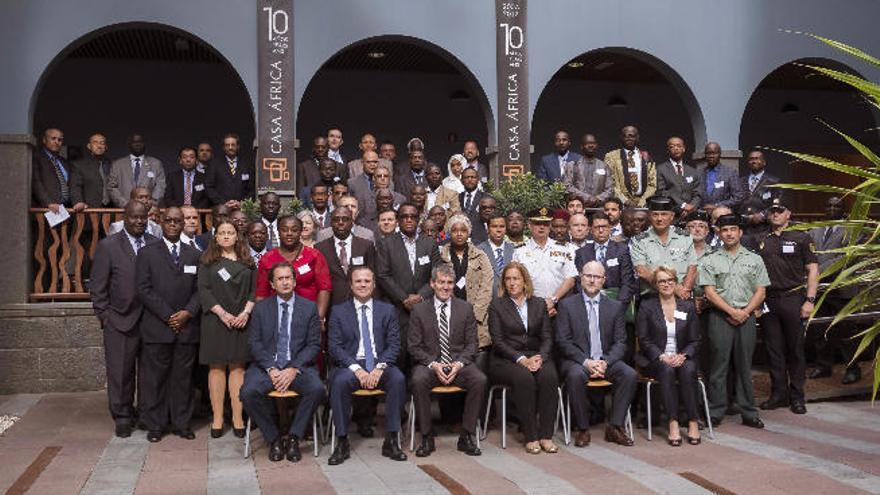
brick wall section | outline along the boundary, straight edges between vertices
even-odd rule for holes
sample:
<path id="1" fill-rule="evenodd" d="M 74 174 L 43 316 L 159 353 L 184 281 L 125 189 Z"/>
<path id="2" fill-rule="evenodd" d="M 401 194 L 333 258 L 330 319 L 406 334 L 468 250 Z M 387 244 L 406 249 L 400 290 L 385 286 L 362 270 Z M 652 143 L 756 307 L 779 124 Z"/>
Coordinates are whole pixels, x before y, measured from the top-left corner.
<path id="1" fill-rule="evenodd" d="M 105 389 L 106 384 L 102 331 L 89 303 L 49 303 L 44 304 L 17 304 L 0 306 L 0 394 L 89 391 Z"/>

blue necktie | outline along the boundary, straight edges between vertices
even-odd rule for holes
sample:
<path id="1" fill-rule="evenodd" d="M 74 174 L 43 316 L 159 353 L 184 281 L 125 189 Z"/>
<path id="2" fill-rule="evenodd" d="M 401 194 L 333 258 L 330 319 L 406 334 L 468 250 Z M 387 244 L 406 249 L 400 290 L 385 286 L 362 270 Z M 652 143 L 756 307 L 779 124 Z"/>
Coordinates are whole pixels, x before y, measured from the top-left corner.
<path id="1" fill-rule="evenodd" d="M 596 258 L 600 263 L 604 265 L 605 263 L 605 254 L 606 246 L 602 245 L 598 245 L 596 251 Z"/>
<path id="2" fill-rule="evenodd" d="M 171 253 L 171 255 L 176 265 L 179 265 L 180 261 L 180 258 L 177 247 L 177 244 L 172 244 Z"/>
<path id="3" fill-rule="evenodd" d="M 361 307 L 362 318 L 361 319 L 361 334 L 363 342 L 365 359 L 365 366 L 367 371 L 370 372 L 375 368 L 375 360 L 373 354 L 373 346 L 369 328 L 367 309 L 367 305 L 363 304 Z"/>
<path id="4" fill-rule="evenodd" d="M 280 334 L 277 340 L 276 353 L 276 367 L 279 369 L 283 369 L 288 365 L 289 345 L 290 336 L 289 333 L 289 323 L 290 321 L 288 309 L 289 305 L 286 301 L 282 303 L 281 327 L 279 329 Z"/>
<path id="5" fill-rule="evenodd" d="M 137 254 L 138 253 L 140 249 L 144 247 L 144 241 L 142 237 L 140 237 L 135 239 L 135 254 Z"/>
<path id="6" fill-rule="evenodd" d="M 495 261 L 496 265 L 496 271 L 500 274 L 503 269 L 504 265 L 503 254 L 503 249 L 501 248 L 496 248 L 496 257 Z"/>

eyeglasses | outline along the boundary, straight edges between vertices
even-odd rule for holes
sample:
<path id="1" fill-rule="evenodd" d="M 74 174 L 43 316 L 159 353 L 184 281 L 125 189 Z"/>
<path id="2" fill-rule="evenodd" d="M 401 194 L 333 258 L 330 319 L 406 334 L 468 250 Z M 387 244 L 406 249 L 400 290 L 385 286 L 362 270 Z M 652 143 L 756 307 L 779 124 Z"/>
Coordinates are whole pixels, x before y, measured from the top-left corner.
<path id="1" fill-rule="evenodd" d="M 600 280 L 605 278 L 605 276 L 603 275 L 586 274 L 582 274 L 582 277 L 588 280 Z"/>
<path id="2" fill-rule="evenodd" d="M 400 213 L 399 218 L 404 219 L 416 219 L 420 216 L 416 214 L 401 214 Z"/>

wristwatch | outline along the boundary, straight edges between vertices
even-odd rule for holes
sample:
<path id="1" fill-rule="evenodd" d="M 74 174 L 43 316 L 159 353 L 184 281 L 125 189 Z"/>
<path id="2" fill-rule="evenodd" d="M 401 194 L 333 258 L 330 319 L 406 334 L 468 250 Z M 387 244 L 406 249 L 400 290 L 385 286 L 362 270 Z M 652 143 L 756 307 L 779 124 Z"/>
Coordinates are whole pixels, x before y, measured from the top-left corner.
<path id="1" fill-rule="evenodd" d="M 807 298 L 806 296 L 806 301 L 812 304 L 815 304 L 816 300 L 816 297 L 814 296 L 808 296 Z"/>

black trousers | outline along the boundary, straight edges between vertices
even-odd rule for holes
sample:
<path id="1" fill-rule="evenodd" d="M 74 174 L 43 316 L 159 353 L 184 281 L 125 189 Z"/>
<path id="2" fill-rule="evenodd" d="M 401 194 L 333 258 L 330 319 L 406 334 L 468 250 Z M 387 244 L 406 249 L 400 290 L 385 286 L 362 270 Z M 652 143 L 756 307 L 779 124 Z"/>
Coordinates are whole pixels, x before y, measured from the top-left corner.
<path id="1" fill-rule="evenodd" d="M 650 376 L 659 381 L 662 399 L 669 418 L 677 420 L 679 416 L 679 395 L 683 406 L 683 410 L 688 420 L 698 420 L 696 393 L 698 364 L 693 360 L 687 359 L 679 368 L 674 368 L 658 360 L 652 361 L 647 370 Z"/>
<path id="2" fill-rule="evenodd" d="M 805 380 L 805 331 L 800 315 L 800 309 L 805 299 L 803 294 L 797 293 L 769 297 L 765 300 L 770 312 L 762 316 L 761 323 L 770 366 L 771 386 L 771 397 L 781 399 L 788 398 L 792 401 L 803 401 Z"/>
<path id="3" fill-rule="evenodd" d="M 107 389 L 110 412 L 116 424 L 123 424 L 132 425 L 135 419 L 134 401 L 138 371 L 138 357 L 141 345 L 140 329 L 136 326 L 126 333 L 104 328 L 104 337 L 105 359 L 107 379 Z"/>
<path id="4" fill-rule="evenodd" d="M 849 364 L 857 350 L 860 339 L 851 339 L 857 332 L 857 327 L 852 323 L 844 320 L 834 326 L 825 334 L 827 327 L 811 328 L 810 332 L 813 336 L 812 342 L 816 351 L 816 364 L 818 368 L 830 370 L 835 363 L 839 355 L 847 368 L 858 368 L 858 363 Z M 848 300 L 841 297 L 826 297 L 819 311 L 819 316 L 834 316 L 847 304 Z"/>
<path id="5" fill-rule="evenodd" d="M 144 343 L 140 361 L 142 372 L 139 384 L 142 400 L 139 406 L 142 420 L 149 430 L 164 430 L 168 425 L 177 430 L 188 430 L 193 411 L 192 369 L 195 361 L 197 345 L 193 344 L 175 343 L 166 344 L 160 343 Z"/>
<path id="6" fill-rule="evenodd" d="M 545 361 L 537 372 L 533 373 L 523 366 L 509 360 L 493 356 L 490 362 L 490 382 L 511 387 L 511 393 L 520 427 L 527 443 L 541 439 L 548 439 L 552 437 L 558 406 L 557 394 L 558 380 L 555 364 L 551 361 Z"/>
<path id="7" fill-rule="evenodd" d="M 587 396 L 588 391 L 587 384 L 589 376 L 583 364 L 568 360 L 564 360 L 561 364 L 561 370 L 568 394 L 572 412 L 574 428 L 578 430 L 585 430 L 589 429 L 590 403 Z M 621 360 L 618 360 L 606 370 L 606 378 L 613 384 L 612 413 L 608 423 L 617 427 L 624 427 L 627 411 L 635 395 L 638 383 L 638 375 L 631 367 Z"/>

